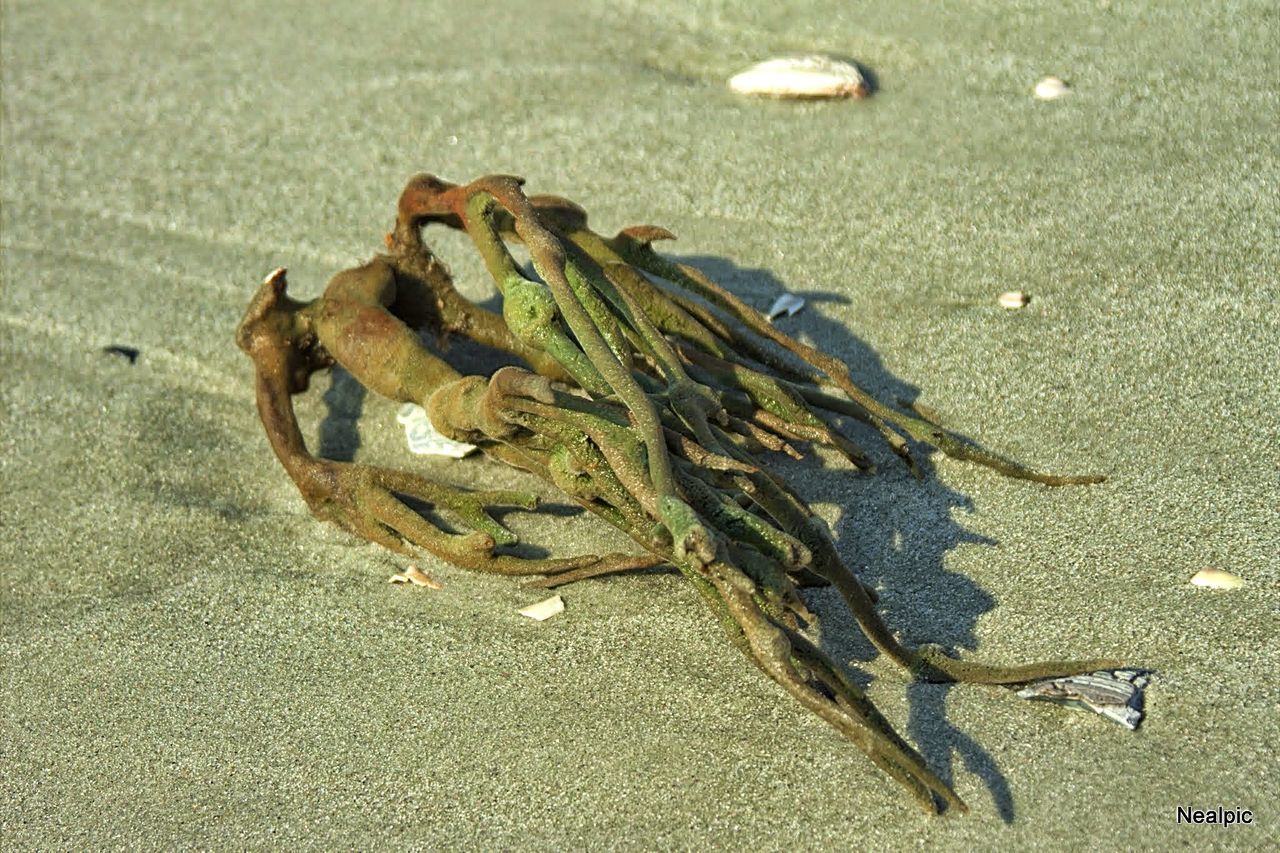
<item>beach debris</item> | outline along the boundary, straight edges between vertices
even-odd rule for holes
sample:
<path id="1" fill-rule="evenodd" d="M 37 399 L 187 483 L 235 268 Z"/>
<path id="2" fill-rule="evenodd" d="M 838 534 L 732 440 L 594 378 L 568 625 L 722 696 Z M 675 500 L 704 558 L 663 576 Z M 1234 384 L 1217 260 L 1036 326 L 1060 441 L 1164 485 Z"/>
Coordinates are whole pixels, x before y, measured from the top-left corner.
<path id="1" fill-rule="evenodd" d="M 415 586 L 428 588 L 434 590 L 444 589 L 443 584 L 414 565 L 410 565 L 403 573 L 393 575 L 388 579 L 388 583 L 397 584 L 411 583 Z"/>
<path id="2" fill-rule="evenodd" d="M 1090 673 L 1035 681 L 1015 694 L 1024 699 L 1050 701 L 1072 707 L 1089 709 L 1132 730 L 1136 729 L 1143 718 L 1143 690 L 1150 681 L 1149 672 L 1141 670 L 1103 670 Z"/>
<path id="3" fill-rule="evenodd" d="M 397 421 L 405 427 L 409 450 L 414 454 L 440 456 L 460 459 L 477 450 L 477 446 L 448 439 L 437 431 L 431 422 L 424 408 L 414 403 L 405 403 L 397 413 Z"/>
<path id="4" fill-rule="evenodd" d="M 857 64 L 820 54 L 800 56 L 780 57 L 758 63 L 730 78 L 728 84 L 733 91 L 741 94 L 781 98 L 809 99 L 816 98 L 862 98 L 870 95 L 870 87 Z"/>
<path id="5" fill-rule="evenodd" d="M 781 315 L 792 316 L 804 307 L 805 301 L 802 297 L 789 293 L 785 293 L 776 298 L 766 313 L 770 322 Z"/>
<path id="6" fill-rule="evenodd" d="M 429 588 L 435 590 L 443 589 L 443 585 L 433 577 L 424 572 L 415 564 L 412 564 L 403 572 L 410 582 L 417 586 Z"/>
<path id="7" fill-rule="evenodd" d="M 1030 296 L 1024 292 L 1018 291 L 1009 291 L 1000 294 L 998 298 L 998 304 L 1002 307 L 1009 310 L 1015 310 L 1026 306 L 1030 301 Z"/>
<path id="8" fill-rule="evenodd" d="M 543 621 L 565 611 L 565 606 L 561 595 L 555 596 L 519 609 L 520 614 L 536 621 Z"/>
<path id="9" fill-rule="evenodd" d="M 140 350 L 136 348 L 129 346 L 115 344 L 102 347 L 102 352 L 106 354 L 118 356 L 127 360 L 131 365 L 136 364 L 137 360 L 140 355 Z"/>
<path id="10" fill-rule="evenodd" d="M 1053 100 L 1070 92 L 1070 86 L 1063 80 L 1055 76 L 1047 76 L 1036 83 L 1033 90 L 1035 97 L 1041 100 Z"/>
<path id="11" fill-rule="evenodd" d="M 1236 589 L 1242 587 L 1245 582 L 1243 578 L 1230 572 L 1212 567 L 1206 567 L 1197 572 L 1190 580 L 1191 584 L 1199 587 L 1215 589 Z"/>

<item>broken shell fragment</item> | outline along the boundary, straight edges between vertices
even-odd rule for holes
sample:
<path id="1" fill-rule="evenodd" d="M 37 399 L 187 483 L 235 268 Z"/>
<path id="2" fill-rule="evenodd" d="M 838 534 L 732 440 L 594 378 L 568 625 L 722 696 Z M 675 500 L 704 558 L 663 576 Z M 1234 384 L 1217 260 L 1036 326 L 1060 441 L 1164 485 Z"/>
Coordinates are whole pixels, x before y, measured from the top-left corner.
<path id="1" fill-rule="evenodd" d="M 397 413 L 397 420 L 405 427 L 408 446 L 411 452 L 418 455 L 434 455 L 460 459 L 478 449 L 475 445 L 454 441 L 444 436 L 435 429 L 423 407 L 413 403 L 405 403 Z"/>
<path id="2" fill-rule="evenodd" d="M 1006 309 L 1013 310 L 1019 309 L 1027 305 L 1030 300 L 1030 296 L 1024 292 L 1018 291 L 1002 292 L 997 299 L 1000 306 Z"/>
<path id="3" fill-rule="evenodd" d="M 1191 584 L 1200 587 L 1216 589 L 1235 589 L 1244 586 L 1244 579 L 1239 576 L 1221 569 L 1207 567 L 1197 572 L 1190 580 Z"/>
<path id="4" fill-rule="evenodd" d="M 767 312 L 767 317 L 770 322 L 781 315 L 792 316 L 804 307 L 805 301 L 802 297 L 789 293 L 785 293 L 776 298 Z"/>
<path id="5" fill-rule="evenodd" d="M 1031 683 L 1015 694 L 1021 698 L 1056 702 L 1064 705 L 1092 710 L 1132 730 L 1136 729 L 1143 718 L 1144 690 L 1150 680 L 1149 673 L 1141 670 L 1113 670 L 1047 679 Z"/>
<path id="6" fill-rule="evenodd" d="M 1069 85 L 1063 80 L 1054 76 L 1042 78 L 1035 86 L 1033 91 L 1036 98 L 1043 100 L 1052 100 L 1068 93 L 1070 89 Z"/>
<path id="7" fill-rule="evenodd" d="M 435 590 L 443 589 L 443 585 L 438 581 L 429 575 L 422 571 L 415 565 L 411 565 L 404 571 L 404 576 L 416 586 L 425 587 Z"/>
<path id="8" fill-rule="evenodd" d="M 728 82 L 731 89 L 741 94 L 782 98 L 862 98 L 870 94 L 870 87 L 860 70 L 855 64 L 823 55 L 809 55 L 777 58 L 761 62 L 732 77 Z"/>
<path id="9" fill-rule="evenodd" d="M 529 605 L 518 610 L 520 614 L 536 621 L 543 621 L 563 612 L 565 608 L 563 600 L 559 594 L 551 598 Z"/>

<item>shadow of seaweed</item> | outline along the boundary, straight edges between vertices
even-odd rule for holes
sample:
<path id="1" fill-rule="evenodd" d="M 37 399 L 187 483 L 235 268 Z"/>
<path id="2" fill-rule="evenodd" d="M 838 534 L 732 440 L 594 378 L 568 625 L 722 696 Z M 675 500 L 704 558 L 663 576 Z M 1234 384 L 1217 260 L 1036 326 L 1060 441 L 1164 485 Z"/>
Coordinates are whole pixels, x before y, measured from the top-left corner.
<path id="1" fill-rule="evenodd" d="M 872 475 L 860 474 L 844 464 L 820 467 L 812 461 L 779 460 L 778 466 L 803 498 L 822 511 L 824 504 L 836 503 L 833 531 L 843 560 L 881 596 L 878 607 L 888 625 L 911 643 L 934 642 L 951 649 L 973 650 L 977 645 L 974 630 L 981 615 L 994 607 L 994 599 L 970 579 L 945 568 L 945 554 L 963 544 L 995 545 L 995 540 L 968 531 L 953 518 L 957 511 L 972 512 L 972 500 L 939 481 L 924 446 L 912 448 L 923 477 L 916 480 L 870 428 L 847 419 L 840 425 L 870 454 L 878 469 Z M 908 734 L 934 771 L 951 784 L 953 755 L 984 782 L 1004 822 L 1013 822 L 1014 808 L 1008 785 L 991 753 L 946 719 L 946 697 L 953 686 L 912 682 L 907 688 L 909 707 Z M 856 383 L 882 401 L 895 406 L 908 406 L 919 398 L 920 389 L 887 371 L 879 355 L 844 324 L 824 317 L 821 304 L 848 304 L 848 298 L 823 292 L 797 292 L 808 302 L 803 312 L 773 321 L 780 329 L 845 361 Z M 832 590 L 814 590 L 808 596 L 822 622 L 821 647 L 841 664 L 870 661 L 877 653 L 861 633 L 840 598 Z M 678 259 L 695 267 L 763 311 L 786 287 L 768 270 L 740 267 L 721 257 L 688 256 Z M 870 679 L 855 670 L 846 673 L 863 687 Z"/>
<path id="2" fill-rule="evenodd" d="M 343 462 L 351 462 L 360 446 L 358 423 L 368 391 L 341 366 L 335 365 L 330 372 L 330 383 L 322 398 L 327 412 L 319 424 L 317 454 L 321 458 Z"/>

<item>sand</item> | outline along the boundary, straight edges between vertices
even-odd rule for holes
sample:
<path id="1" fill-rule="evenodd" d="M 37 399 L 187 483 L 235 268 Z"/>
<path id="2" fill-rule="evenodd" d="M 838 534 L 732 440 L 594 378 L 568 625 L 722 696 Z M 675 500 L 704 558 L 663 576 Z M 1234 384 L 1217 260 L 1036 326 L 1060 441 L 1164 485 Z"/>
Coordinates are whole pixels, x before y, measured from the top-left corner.
<path id="1" fill-rule="evenodd" d="M 748 10 L 713 2 L 474 4 L 209 4 L 4 4 L 0 472 L 0 834 L 5 848 L 738 848 L 769 849 L 1265 847 L 1278 841 L 1280 720 L 1275 649 L 1280 621 L 1280 382 L 1277 19 L 1269 4 L 779 3 Z M 990 660 L 1109 654 L 1154 671 L 1144 725 L 1133 734 L 1091 713 L 1021 701 L 1002 688 L 920 685 L 871 655 L 830 593 L 815 593 L 828 647 L 861 672 L 872 697 L 972 807 L 971 815 L 928 818 L 860 753 L 735 653 L 691 587 L 671 574 L 585 582 L 563 589 L 566 613 L 538 624 L 515 612 L 545 594 L 422 559 L 442 591 L 386 583 L 405 563 L 315 521 L 272 456 L 254 412 L 251 363 L 231 343 L 236 322 L 264 274 L 284 264 L 297 295 L 317 295 L 329 276 L 377 252 L 403 180 L 421 170 L 459 180 L 504 171 L 584 204 L 601 231 L 652 221 L 680 235 L 671 248 L 762 308 L 786 289 L 809 303 L 780 326 L 838 355 L 883 399 L 919 399 L 983 445 L 1049 470 L 1107 472 L 1104 485 L 1052 490 L 937 457 L 920 483 L 883 454 L 872 478 L 831 463 L 804 476 L 804 487 L 903 635 Z M 298 406 L 309 440 L 332 455 L 420 469 L 457 483 L 537 486 L 484 460 L 424 462 L 407 454 L 393 405 L 323 376 Z M 879 90 L 865 102 L 779 103 L 734 96 L 723 80 L 760 58 L 817 49 L 853 57 L 874 73 Z M 563 515 L 519 520 L 528 537 L 570 552 L 627 544 L 592 522 Z M 429 236 L 471 295 L 487 297 L 482 268 L 455 235 Z M 1251 809 L 1251 826 L 1180 826 L 1177 807 Z M 1241 574 L 1247 585 L 1229 593 L 1191 587 L 1188 578 L 1207 565 Z M 1047 74 L 1070 82 L 1066 97 L 1038 102 L 1031 88 Z M 996 304 L 1011 289 L 1032 295 L 1017 312 Z M 136 347 L 136 363 L 102 348 Z"/>

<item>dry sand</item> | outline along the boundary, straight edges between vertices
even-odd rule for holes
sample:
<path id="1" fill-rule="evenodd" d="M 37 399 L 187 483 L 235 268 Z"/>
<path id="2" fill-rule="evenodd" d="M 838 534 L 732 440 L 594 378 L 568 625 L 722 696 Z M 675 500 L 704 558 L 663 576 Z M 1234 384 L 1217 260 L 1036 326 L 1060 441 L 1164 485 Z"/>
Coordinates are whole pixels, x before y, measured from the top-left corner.
<path id="1" fill-rule="evenodd" d="M 1280 828 L 1280 720 L 1276 674 L 1280 600 L 1279 382 L 1276 17 L 1270 4 L 783 3 L 748 11 L 713 2 L 474 4 L 233 4 L 4 4 L 0 472 L 0 834 L 5 848 L 930 848 L 1268 846 Z M 810 299 L 783 327 L 839 354 L 883 398 L 917 397 L 987 446 L 1047 469 L 1108 472 L 1104 486 L 1049 490 L 941 459 L 921 484 L 885 458 L 875 478 L 832 467 L 807 476 L 805 486 L 904 634 L 993 660 L 1110 653 L 1155 671 L 1145 725 L 1132 734 L 1092 714 L 1020 701 L 1001 688 L 920 686 L 869 654 L 830 595 L 816 594 L 829 647 L 866 673 L 872 697 L 973 807 L 972 815 L 926 818 L 850 744 L 794 703 L 731 648 L 692 589 L 672 575 L 593 581 L 566 588 L 567 613 L 537 625 L 515 612 L 542 594 L 423 560 L 446 587 L 438 593 L 386 583 L 404 564 L 313 520 L 270 452 L 254 413 L 251 364 L 231 344 L 239 314 L 266 271 L 287 264 L 296 293 L 316 295 L 330 275 L 376 252 L 404 178 L 424 169 L 458 180 L 505 171 L 584 204 L 601 230 L 654 221 L 681 235 L 672 247 L 762 308 L 785 288 Z M 330 451 L 482 484 L 529 483 L 484 461 L 422 463 L 406 454 L 393 406 L 322 378 L 300 408 L 310 440 Z M 876 73 L 880 90 L 866 102 L 796 104 L 744 100 L 723 81 L 752 61 L 795 50 L 850 54 Z M 595 524 L 563 517 L 524 520 L 529 536 L 570 550 L 618 543 Z M 1177 825 L 1177 806 L 1252 809 L 1255 825 L 1226 829 Z M 455 236 L 437 243 L 471 293 L 486 295 L 482 269 Z M 1208 564 L 1247 578 L 1236 592 L 1195 589 L 1187 579 Z M 1067 97 L 1041 103 L 1030 89 L 1049 73 L 1072 83 Z M 995 299 L 1010 289 L 1032 294 L 1028 307 L 1006 312 Z M 138 348 L 137 363 L 101 352 L 109 344 Z"/>

